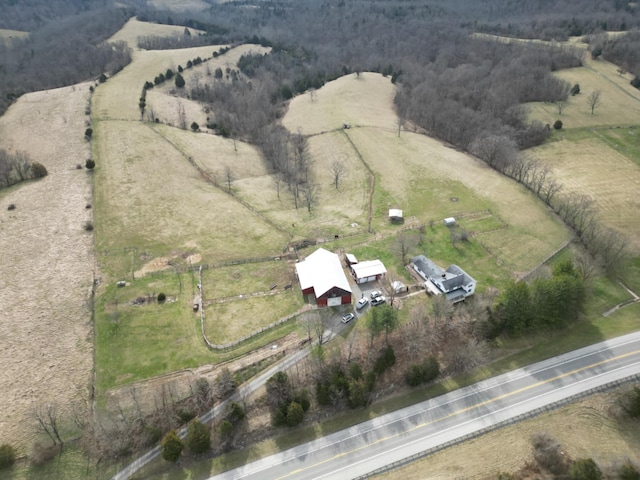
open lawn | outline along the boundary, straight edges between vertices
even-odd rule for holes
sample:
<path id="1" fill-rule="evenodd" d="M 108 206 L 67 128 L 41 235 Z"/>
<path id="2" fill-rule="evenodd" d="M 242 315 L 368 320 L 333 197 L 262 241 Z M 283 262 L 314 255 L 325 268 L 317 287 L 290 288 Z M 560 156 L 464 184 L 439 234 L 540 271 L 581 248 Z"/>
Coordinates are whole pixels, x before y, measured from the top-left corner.
<path id="1" fill-rule="evenodd" d="M 86 118 L 85 112 L 90 85 L 86 84 L 27 94 L 19 98 L 0 119 L 0 135 L 3 147 L 10 151 L 23 150 L 35 161 L 42 163 L 48 169 L 48 176 L 36 181 L 28 181 L 0 191 L 0 340 L 0 363 L 3 367 L 0 376 L 0 436 L 18 447 L 20 455 L 25 453 L 37 437 L 30 427 L 32 422 L 30 413 L 36 406 L 49 402 L 59 405 L 62 410 L 82 396 L 87 399 L 91 379 L 92 359 L 92 338 L 90 296 L 94 264 L 92 234 L 83 230 L 83 223 L 92 219 L 91 176 L 85 169 L 76 169 L 76 165 L 84 163 L 89 153 L 89 145 L 83 138 Z M 7 211 L 8 204 L 15 204 L 15 210 Z"/>
<path id="2" fill-rule="evenodd" d="M 223 302 L 213 302 L 206 306 L 205 329 L 208 339 L 215 344 L 224 344 L 242 339 L 279 320 L 299 310 L 303 305 L 303 297 L 298 289 L 268 295 L 245 298 L 230 299 Z"/>
<path id="3" fill-rule="evenodd" d="M 209 301 L 242 295 L 246 296 L 260 292 L 270 292 L 272 285 L 277 286 L 273 289 L 280 292 L 285 286 L 294 283 L 295 279 L 294 266 L 285 261 L 271 261 L 267 262 L 249 263 L 214 268 L 204 269 L 202 273 L 202 280 L 205 287 L 205 299 Z"/>

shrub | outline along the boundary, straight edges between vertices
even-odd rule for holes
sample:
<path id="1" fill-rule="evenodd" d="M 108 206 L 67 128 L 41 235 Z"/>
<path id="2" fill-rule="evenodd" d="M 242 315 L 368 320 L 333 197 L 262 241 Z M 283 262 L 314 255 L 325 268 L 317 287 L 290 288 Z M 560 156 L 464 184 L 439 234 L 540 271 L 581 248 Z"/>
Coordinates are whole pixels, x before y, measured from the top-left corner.
<path id="1" fill-rule="evenodd" d="M 176 410 L 176 415 L 182 424 L 186 423 L 190 421 L 196 417 L 196 413 L 192 409 L 188 408 L 181 407 Z"/>
<path id="2" fill-rule="evenodd" d="M 152 445 L 156 443 L 161 440 L 162 436 L 162 430 L 156 426 L 148 425 L 144 427 L 143 436 L 143 441 L 146 446 Z"/>
<path id="3" fill-rule="evenodd" d="M 16 457 L 16 453 L 14 447 L 8 444 L 0 445 L 0 469 L 6 468 L 14 464 Z"/>
<path id="4" fill-rule="evenodd" d="M 44 446 L 39 443 L 35 443 L 30 456 L 30 460 L 32 464 L 37 465 L 41 465 L 51 460 L 60 452 L 61 445 L 56 445 Z"/>
<path id="5" fill-rule="evenodd" d="M 186 444 L 191 452 L 197 454 L 203 453 L 210 448 L 211 441 L 209 428 L 201 422 L 197 420 L 194 420 L 189 423 L 186 440 Z"/>
<path id="6" fill-rule="evenodd" d="M 560 120 L 558 120 L 554 122 L 553 127 L 554 129 L 559 130 L 563 128 L 563 122 Z"/>
<path id="7" fill-rule="evenodd" d="M 193 132 L 195 132 L 199 130 L 199 126 L 197 122 L 193 121 L 190 127 Z"/>
<path id="8" fill-rule="evenodd" d="M 167 461 L 173 462 L 177 462 L 183 450 L 184 446 L 182 441 L 174 430 L 172 430 L 166 434 L 162 440 L 161 445 L 161 454 L 163 459 Z"/>
<path id="9" fill-rule="evenodd" d="M 32 178 L 41 178 L 47 175 L 48 174 L 47 170 L 45 166 L 37 162 L 35 162 L 31 164 L 30 171 Z"/>
<path id="10" fill-rule="evenodd" d="M 90 232 L 94 230 L 94 226 L 92 222 L 89 220 L 84 223 L 83 227 L 85 231 Z"/>
<path id="11" fill-rule="evenodd" d="M 286 422 L 288 426 L 292 427 L 298 425 L 303 421 L 304 415 L 304 411 L 302 407 L 298 402 L 292 401 L 287 408 Z"/>
<path id="12" fill-rule="evenodd" d="M 227 420 L 225 420 L 220 423 L 219 432 L 221 438 L 226 439 L 230 438 L 233 432 L 234 428 L 232 424 Z"/>
<path id="13" fill-rule="evenodd" d="M 82 165 L 79 163 L 77 164 L 76 165 L 76 169 L 80 170 L 82 169 Z"/>
<path id="14" fill-rule="evenodd" d="M 10 205 L 9 203 L 7 210 L 11 211 L 16 209 L 16 205 L 12 203 Z"/>
<path id="15" fill-rule="evenodd" d="M 387 345 L 380 356 L 376 360 L 374 364 L 374 372 L 379 375 L 395 364 L 396 360 L 395 354 L 393 349 L 391 345 Z"/>
<path id="16" fill-rule="evenodd" d="M 580 93 L 580 88 L 579 84 L 575 84 L 570 90 L 570 94 L 573 96 L 574 96 Z"/>
<path id="17" fill-rule="evenodd" d="M 627 462 L 620 466 L 618 471 L 618 475 L 621 480 L 640 480 L 640 474 L 634 465 L 629 462 Z"/>
<path id="18" fill-rule="evenodd" d="M 325 406 L 330 404 L 330 390 L 328 382 L 316 382 L 316 400 L 319 405 Z"/>
<path id="19" fill-rule="evenodd" d="M 532 441 L 534 449 L 534 458 L 540 467 L 556 475 L 561 475 L 567 472 L 567 459 L 562 451 L 559 443 L 555 441 L 552 437 L 545 433 L 540 433 L 533 436 Z"/>
<path id="20" fill-rule="evenodd" d="M 166 294 L 162 292 L 160 292 L 157 297 L 157 299 L 158 303 L 162 303 L 166 301 Z"/>
<path id="21" fill-rule="evenodd" d="M 175 86 L 178 88 L 183 88 L 185 85 L 185 81 L 183 77 L 179 72 L 175 77 Z"/>
<path id="22" fill-rule="evenodd" d="M 228 411 L 226 419 L 231 423 L 235 425 L 235 424 L 244 419 L 245 415 L 244 410 L 241 405 L 236 402 L 231 402 L 228 407 Z"/>
<path id="23" fill-rule="evenodd" d="M 602 480 L 602 472 L 593 459 L 589 458 L 587 459 L 579 459 L 574 462 L 570 469 L 570 478 L 573 480 Z"/>
<path id="24" fill-rule="evenodd" d="M 99 82 L 102 83 L 106 82 L 107 78 L 107 77 L 104 73 L 102 74 L 101 74 L 99 78 Z"/>
<path id="25" fill-rule="evenodd" d="M 634 87 L 638 89 L 640 89 L 640 76 L 635 76 L 630 82 L 630 84 Z"/>
<path id="26" fill-rule="evenodd" d="M 94 169 L 95 165 L 95 161 L 91 159 L 87 159 L 85 163 L 85 168 L 89 170 L 90 170 Z"/>
<path id="27" fill-rule="evenodd" d="M 624 409 L 627 413 L 627 414 L 633 418 L 637 418 L 640 417 L 640 386 L 635 386 L 632 390 L 625 394 L 622 400 Z"/>
<path id="28" fill-rule="evenodd" d="M 363 372 L 361 367 L 358 363 L 354 362 L 349 365 L 349 375 L 352 379 L 357 380 L 361 379 L 363 376 Z"/>
<path id="29" fill-rule="evenodd" d="M 309 393 L 306 389 L 302 389 L 294 393 L 292 400 L 297 403 L 300 404 L 304 412 L 308 411 L 310 407 Z"/>
<path id="30" fill-rule="evenodd" d="M 86 139 L 89 140 L 92 138 L 93 131 L 92 128 L 88 128 L 85 130 L 85 134 L 84 134 Z"/>

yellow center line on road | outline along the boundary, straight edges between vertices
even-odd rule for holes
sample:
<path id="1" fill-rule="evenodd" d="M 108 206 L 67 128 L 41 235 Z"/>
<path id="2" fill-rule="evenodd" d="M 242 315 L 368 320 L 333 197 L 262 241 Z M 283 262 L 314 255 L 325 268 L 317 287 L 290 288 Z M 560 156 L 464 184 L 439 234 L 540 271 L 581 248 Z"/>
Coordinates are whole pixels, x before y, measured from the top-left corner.
<path id="1" fill-rule="evenodd" d="M 281 480 L 292 476 L 304 471 L 329 462 L 349 454 L 354 453 L 369 447 L 434 424 L 455 416 L 481 407 L 535 388 L 595 367 L 640 353 L 640 349 L 613 357 L 582 367 L 573 370 L 516 390 L 498 396 L 461 409 L 434 420 L 422 423 L 401 432 L 381 438 L 365 445 L 335 455 L 329 458 L 308 466 L 290 472 L 285 475 L 278 478 L 277 480 Z"/>

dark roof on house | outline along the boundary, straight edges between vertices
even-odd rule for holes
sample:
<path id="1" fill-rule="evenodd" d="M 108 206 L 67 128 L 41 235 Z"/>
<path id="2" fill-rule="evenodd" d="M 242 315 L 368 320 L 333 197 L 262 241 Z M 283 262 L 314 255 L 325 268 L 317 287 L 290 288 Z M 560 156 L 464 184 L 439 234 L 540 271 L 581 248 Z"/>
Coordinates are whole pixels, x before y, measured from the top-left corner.
<path id="1" fill-rule="evenodd" d="M 455 291 L 461 289 L 476 281 L 458 266 L 454 264 L 450 265 L 446 270 L 442 269 L 429 259 L 422 255 L 413 258 L 412 262 L 416 271 L 425 281 L 429 281 L 449 297 L 456 298 L 461 294 Z"/>

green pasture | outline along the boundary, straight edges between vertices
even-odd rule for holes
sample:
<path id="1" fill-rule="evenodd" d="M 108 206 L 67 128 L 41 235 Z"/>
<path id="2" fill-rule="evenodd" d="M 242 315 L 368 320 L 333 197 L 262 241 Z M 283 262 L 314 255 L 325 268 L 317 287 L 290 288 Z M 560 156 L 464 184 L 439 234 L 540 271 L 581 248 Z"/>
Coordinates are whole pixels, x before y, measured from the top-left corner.
<path id="1" fill-rule="evenodd" d="M 205 319 L 205 331 L 208 339 L 215 344 L 223 344 L 235 341 L 245 337 L 299 310 L 303 305 L 303 298 L 299 289 L 290 289 L 281 293 L 271 295 L 232 299 L 226 300 L 222 303 L 216 302 L 207 305 Z"/>
<path id="2" fill-rule="evenodd" d="M 246 296 L 258 292 L 270 292 L 273 285 L 277 287 L 273 290 L 280 291 L 287 285 L 293 284 L 295 280 L 294 265 L 285 260 L 248 263 L 203 269 L 202 274 L 202 281 L 204 289 L 205 300 L 217 299 L 242 295 Z"/>

